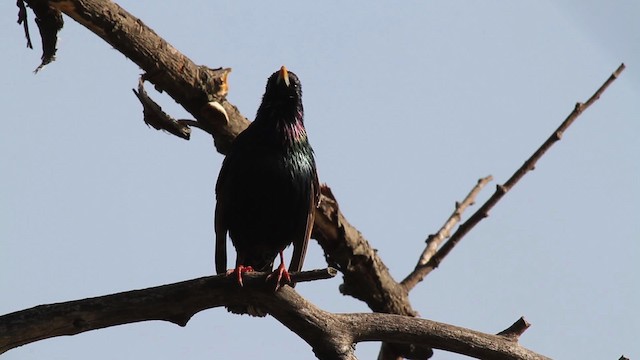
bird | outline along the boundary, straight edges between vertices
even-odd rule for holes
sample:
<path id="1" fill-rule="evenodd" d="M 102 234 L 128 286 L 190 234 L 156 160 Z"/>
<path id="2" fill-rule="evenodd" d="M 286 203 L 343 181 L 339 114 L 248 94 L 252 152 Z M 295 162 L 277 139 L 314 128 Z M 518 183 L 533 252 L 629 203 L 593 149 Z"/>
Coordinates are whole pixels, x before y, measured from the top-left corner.
<path id="1" fill-rule="evenodd" d="M 276 292 L 285 282 L 291 284 L 290 272 L 301 271 L 314 221 L 315 210 L 319 204 L 320 189 L 313 149 L 310 144 L 304 124 L 301 83 L 297 75 L 283 66 L 268 78 L 265 91 L 254 121 L 233 141 L 221 168 L 216 185 L 216 203 L 214 220 L 216 241 L 215 252 L 216 273 L 220 274 L 235 275 L 240 286 L 243 286 L 242 274 L 251 271 L 265 272 L 272 271 L 275 258 L 280 255 L 280 264 L 267 279 L 276 278 Z M 235 269 L 227 271 L 227 234 L 237 251 Z M 293 243 L 292 259 L 287 271 L 283 253 L 284 249 Z"/>

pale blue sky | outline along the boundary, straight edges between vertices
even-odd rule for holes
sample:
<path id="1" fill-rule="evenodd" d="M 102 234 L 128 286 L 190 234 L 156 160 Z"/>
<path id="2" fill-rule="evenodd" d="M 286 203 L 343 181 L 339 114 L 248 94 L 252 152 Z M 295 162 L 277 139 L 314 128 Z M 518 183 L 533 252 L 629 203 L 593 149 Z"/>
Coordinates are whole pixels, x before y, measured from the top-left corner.
<path id="1" fill-rule="evenodd" d="M 576 123 L 538 165 L 447 258 L 444 263 L 411 293 L 412 304 L 424 317 L 491 333 L 499 332 L 523 314 L 533 325 L 521 338 L 522 345 L 556 359 L 640 358 L 640 243 L 640 24 L 640 3 L 633 0 L 607 1 L 534 1 L 341 2 L 129 1 L 118 2 L 197 63 L 232 68 L 229 99 L 251 120 L 256 111 L 268 76 L 283 63 L 300 76 L 303 86 L 307 128 L 316 151 L 320 177 L 331 186 L 345 215 L 370 241 L 398 280 L 413 268 L 428 234 L 434 233 L 478 178 L 490 174 L 501 184 L 547 138 L 578 101 L 585 101 L 623 60 L 629 66 L 620 79 Z M 103 41 L 66 17 L 56 61 L 34 77 L 41 50 L 27 51 L 14 2 L 0 3 L 1 22 L 3 128 L 0 135 L 0 308 L 2 314 L 38 305 L 143 288 L 213 274 L 212 218 L 214 202 L 213 186 L 223 157 L 214 151 L 210 137 L 196 130 L 189 142 L 147 128 L 142 121 L 140 105 L 131 91 L 141 70 Z M 274 320 L 231 315 L 221 308 L 198 313 L 184 329 L 164 322 L 145 322 L 43 341 L 4 353 L 3 359 L 133 359 L 313 358 L 310 347 Z M 337 312 L 369 311 L 364 304 L 338 294 L 340 278 L 296 287 L 305 296 L 326 310 Z M 170 97 L 150 92 L 169 113 L 181 119 L 187 115 Z M 325 266 L 318 244 L 312 240 L 305 269 Z M 379 344 L 359 344 L 356 352 L 362 360 L 375 358 Z M 456 359 L 462 357 L 437 351 L 434 359 Z M 481 202 L 493 192 L 493 183 L 479 198 Z M 31 22 L 32 36 L 37 39 L 37 28 Z"/>

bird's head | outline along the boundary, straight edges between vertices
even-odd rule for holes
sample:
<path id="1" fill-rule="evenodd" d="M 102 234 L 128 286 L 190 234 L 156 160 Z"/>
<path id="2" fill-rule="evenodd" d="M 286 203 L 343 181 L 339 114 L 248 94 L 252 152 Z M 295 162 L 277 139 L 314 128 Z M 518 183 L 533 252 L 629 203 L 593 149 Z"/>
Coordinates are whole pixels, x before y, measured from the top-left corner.
<path id="1" fill-rule="evenodd" d="M 302 93 L 300 81 L 295 73 L 288 71 L 286 67 L 282 66 L 279 70 L 272 74 L 268 80 L 264 96 L 264 101 L 275 102 L 286 101 L 288 100 L 301 101 Z"/>
<path id="2" fill-rule="evenodd" d="M 283 65 L 278 72 L 277 71 L 270 76 L 267 82 L 266 89 L 254 123 L 259 124 L 269 124 L 276 125 L 277 128 L 284 124 L 296 124 L 295 130 L 299 132 L 304 130 L 303 121 L 303 114 L 302 93 L 300 81 L 294 73 L 287 70 Z"/>

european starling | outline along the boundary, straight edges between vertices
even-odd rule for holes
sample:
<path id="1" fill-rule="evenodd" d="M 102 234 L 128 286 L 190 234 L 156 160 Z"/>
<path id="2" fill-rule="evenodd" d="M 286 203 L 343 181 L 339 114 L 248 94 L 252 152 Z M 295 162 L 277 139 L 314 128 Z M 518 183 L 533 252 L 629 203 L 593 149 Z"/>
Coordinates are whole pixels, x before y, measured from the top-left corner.
<path id="1" fill-rule="evenodd" d="M 216 270 L 218 274 L 226 272 L 226 239 L 228 232 L 237 253 L 235 270 L 226 273 L 237 275 L 238 282 L 242 286 L 242 273 L 250 271 L 272 271 L 275 256 L 280 255 L 280 265 L 272 274 L 276 279 L 276 290 L 280 287 L 282 279 L 290 282 L 289 272 L 301 270 L 313 224 L 315 210 L 319 201 L 319 185 L 313 151 L 309 143 L 303 121 L 303 112 L 301 84 L 297 76 L 282 66 L 280 70 L 271 75 L 267 82 L 266 89 L 255 119 L 234 141 L 223 163 L 216 186 L 216 203 L 215 218 L 216 248 L 215 254 Z M 284 264 L 283 250 L 293 243 L 293 254 L 288 272 Z"/>

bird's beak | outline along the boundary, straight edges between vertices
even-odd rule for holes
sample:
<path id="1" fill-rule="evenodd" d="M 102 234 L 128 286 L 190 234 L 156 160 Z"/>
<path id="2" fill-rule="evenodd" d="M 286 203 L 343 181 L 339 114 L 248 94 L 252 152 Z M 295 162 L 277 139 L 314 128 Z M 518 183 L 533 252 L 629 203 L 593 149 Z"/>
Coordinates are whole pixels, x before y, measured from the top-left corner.
<path id="1" fill-rule="evenodd" d="M 278 82 L 283 81 L 286 85 L 288 88 L 290 85 L 290 84 L 288 72 L 285 66 L 282 66 L 279 73 L 278 78 Z"/>

